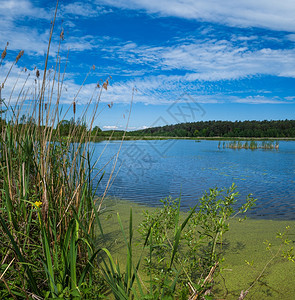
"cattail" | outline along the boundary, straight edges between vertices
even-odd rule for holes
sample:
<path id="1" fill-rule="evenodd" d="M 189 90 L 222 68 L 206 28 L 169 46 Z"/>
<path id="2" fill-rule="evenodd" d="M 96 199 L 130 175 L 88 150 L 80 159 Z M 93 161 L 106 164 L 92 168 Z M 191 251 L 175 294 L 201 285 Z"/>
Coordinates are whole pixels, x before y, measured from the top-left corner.
<path id="1" fill-rule="evenodd" d="M 21 50 L 17 56 L 16 59 L 16 64 L 23 55 L 24 53 L 24 50 Z"/>
<path id="2" fill-rule="evenodd" d="M 6 57 L 7 53 L 7 47 L 9 44 L 7 41 L 7 45 L 6 45 L 4 50 L 1 55 L 1 58 L 2 60 Z"/>
<path id="3" fill-rule="evenodd" d="M 39 78 L 40 74 L 39 70 L 37 69 L 36 73 L 36 77 Z"/>
<path id="4" fill-rule="evenodd" d="M 97 84 L 97 88 L 100 88 L 100 84 L 98 82 Z"/>
<path id="5" fill-rule="evenodd" d="M 45 103 L 45 110 L 47 110 L 47 103 Z"/>
<path id="6" fill-rule="evenodd" d="M 106 91 L 107 90 L 108 84 L 108 80 L 105 80 L 107 81 L 103 83 L 103 87 Z"/>
<path id="7" fill-rule="evenodd" d="M 60 38 L 63 42 L 64 38 L 64 30 L 63 28 L 60 34 Z"/>
<path id="8" fill-rule="evenodd" d="M 73 105 L 73 112 L 75 115 L 76 111 L 76 104 L 74 100 Z"/>

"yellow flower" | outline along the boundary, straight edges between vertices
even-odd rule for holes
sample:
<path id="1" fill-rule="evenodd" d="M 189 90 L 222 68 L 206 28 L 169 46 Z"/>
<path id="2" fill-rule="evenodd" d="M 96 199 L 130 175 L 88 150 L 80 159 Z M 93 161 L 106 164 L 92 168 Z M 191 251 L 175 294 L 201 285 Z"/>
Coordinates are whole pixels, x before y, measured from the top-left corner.
<path id="1" fill-rule="evenodd" d="M 34 205 L 38 207 L 39 208 L 42 204 L 42 202 L 41 201 L 38 201 L 34 202 Z"/>

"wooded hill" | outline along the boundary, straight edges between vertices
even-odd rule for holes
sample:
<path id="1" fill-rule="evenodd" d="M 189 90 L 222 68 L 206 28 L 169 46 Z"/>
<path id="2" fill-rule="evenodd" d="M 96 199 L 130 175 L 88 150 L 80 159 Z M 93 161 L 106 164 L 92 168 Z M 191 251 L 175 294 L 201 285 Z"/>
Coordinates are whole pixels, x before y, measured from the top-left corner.
<path id="1" fill-rule="evenodd" d="M 237 121 L 233 122 L 229 121 L 204 121 L 163 126 L 164 127 L 154 127 L 141 130 L 126 132 L 126 138 L 136 137 L 137 139 L 143 137 L 209 137 L 214 137 L 233 138 L 237 137 L 246 138 L 295 138 L 295 120 L 265 121 Z M 74 131 L 76 139 L 77 138 L 90 131 L 85 121 L 63 120 L 58 125 L 53 131 L 53 134 L 66 137 L 71 136 Z M 121 130 L 114 130 L 102 131 L 97 125 L 91 129 L 91 136 L 103 139 L 107 138 L 111 136 L 116 139 L 122 137 L 125 131 Z M 34 119 L 26 119 L 28 120 L 23 120 L 17 124 L 10 123 L 11 126 L 17 126 L 22 127 L 30 125 L 30 127 L 37 126 Z M 6 126 L 6 122 L 0 118 L 0 128 Z"/>
<path id="2" fill-rule="evenodd" d="M 233 122 L 229 121 L 204 121 L 163 126 L 164 127 L 156 127 L 129 132 L 128 135 L 137 136 L 152 136 L 175 137 L 248 137 L 257 137 L 255 138 L 268 137 L 280 138 L 289 137 L 295 137 L 295 120 L 289 120 L 269 121 L 265 120 L 263 121 L 237 121 Z"/>

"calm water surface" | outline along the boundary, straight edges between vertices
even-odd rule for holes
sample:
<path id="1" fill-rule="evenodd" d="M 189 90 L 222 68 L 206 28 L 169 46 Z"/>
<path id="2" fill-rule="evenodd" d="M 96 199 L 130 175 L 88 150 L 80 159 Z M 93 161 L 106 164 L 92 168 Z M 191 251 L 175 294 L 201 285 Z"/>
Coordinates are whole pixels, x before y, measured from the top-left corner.
<path id="1" fill-rule="evenodd" d="M 279 150 L 218 149 L 218 141 L 205 141 L 197 142 L 193 140 L 154 140 L 152 141 L 124 141 L 122 145 L 115 171 L 113 175 L 113 180 L 108 194 L 124 199 L 151 206 L 156 206 L 160 204 L 159 200 L 168 196 L 177 197 L 181 196 L 183 210 L 194 206 L 204 191 L 216 187 L 230 187 L 234 181 L 240 194 L 239 201 L 243 200 L 250 192 L 258 199 L 256 208 L 251 211 L 250 215 L 257 218 L 282 219 L 295 219 L 295 141 L 281 142 Z M 107 183 L 107 179 L 110 174 L 116 157 L 116 153 L 122 144 L 118 141 L 96 143 L 92 145 L 94 150 L 93 161 L 101 156 L 97 166 L 98 171 L 105 163 L 109 162 L 105 168 L 106 173 L 98 191 L 100 195 Z"/>

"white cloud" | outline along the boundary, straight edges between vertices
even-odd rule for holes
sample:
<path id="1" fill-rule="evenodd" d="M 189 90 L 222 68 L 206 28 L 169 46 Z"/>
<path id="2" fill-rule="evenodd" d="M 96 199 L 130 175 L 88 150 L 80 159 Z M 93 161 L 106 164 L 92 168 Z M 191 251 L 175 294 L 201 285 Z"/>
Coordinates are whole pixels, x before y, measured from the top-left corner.
<path id="1" fill-rule="evenodd" d="M 12 62 L 10 61 L 5 61 L 1 67 L 1 72 L 0 81 L 1 85 L 4 84 L 4 87 L 1 92 L 4 99 L 5 97 L 5 102 L 8 106 L 10 103 L 14 104 L 18 100 L 31 98 L 35 88 L 34 81 L 34 76 L 30 76 L 37 71 L 29 70 L 25 71 L 25 69 L 18 66 L 19 65 L 14 65 L 10 73 L 9 72 Z"/>
<path id="2" fill-rule="evenodd" d="M 8 53 L 11 51 L 15 51 L 24 50 L 26 55 L 39 55 L 38 59 L 43 59 L 47 51 L 49 37 L 50 33 L 49 28 L 43 31 L 32 27 L 28 27 L 20 26 L 16 29 L 14 25 L 8 22 L 4 26 L 0 28 L 0 33 L 2 30 L 6 34 L 0 34 L 0 44 L 3 49 L 7 42 L 9 42 Z M 61 44 L 61 49 L 65 54 L 69 49 L 71 53 L 72 52 L 80 52 L 92 50 L 99 48 L 104 41 L 110 38 L 103 36 L 98 39 L 91 35 L 76 36 L 74 35 L 66 35 L 64 40 Z M 59 32 L 55 34 L 51 43 L 50 52 L 50 56 L 55 57 L 57 52 L 59 40 Z M 0 20 L 0 27 L 2 22 Z"/>
<path id="3" fill-rule="evenodd" d="M 295 34 L 290 34 L 286 36 L 287 38 L 288 39 L 293 42 L 295 42 Z"/>
<path id="4" fill-rule="evenodd" d="M 8 50 L 9 51 L 13 50 L 18 51 L 23 49 L 26 54 L 44 56 L 47 51 L 50 29 L 50 22 L 54 17 L 55 4 L 45 10 L 44 8 L 34 6 L 32 1 L 26 0 L 8 0 L 4 1 L 0 0 L 0 46 L 5 47 L 7 40 L 10 44 Z M 89 3 L 75 2 L 66 5 L 60 4 L 58 12 L 58 20 L 65 18 L 64 28 L 73 28 L 76 26 L 74 22 L 76 18 L 85 17 L 89 18 L 98 16 L 99 14 L 106 13 L 110 11 L 100 7 L 94 6 Z M 87 50 L 92 50 L 98 47 L 107 37 L 99 37 L 99 39 L 91 35 L 82 34 L 81 30 L 71 29 L 71 35 L 65 34 L 65 40 L 62 44 L 62 48 L 66 53 L 69 49 L 73 52 L 79 52 Z M 51 46 L 50 55 L 55 56 L 58 48 L 59 34 L 60 27 L 56 24 Z M 44 26 L 40 26 L 39 20 L 47 22 Z"/>
<path id="5" fill-rule="evenodd" d="M 25 17 L 39 19 L 45 19 L 49 20 L 52 18 L 52 14 L 49 14 L 45 9 L 36 7 L 32 5 L 31 1 L 25 0 L 1 0 L 0 2 L 1 8 L 0 13 L 0 17 L 5 20 L 16 20 L 20 18 Z"/>
<path id="6" fill-rule="evenodd" d="M 278 104 L 287 103 L 287 102 L 283 100 L 276 97 L 270 98 L 258 95 L 256 96 L 249 96 L 244 98 L 240 98 L 236 97 L 236 99 L 232 102 L 238 103 L 255 104 Z"/>
<path id="7" fill-rule="evenodd" d="M 233 41 L 223 40 L 195 40 L 195 41 L 180 43 L 170 46 L 161 47 L 139 46 L 131 42 L 121 46 L 115 46 L 107 49 L 108 55 L 112 55 L 114 59 L 120 60 L 134 66 L 136 64 L 147 74 L 156 70 L 165 72 L 180 70 L 188 73 L 184 78 L 189 81 L 202 80 L 211 81 L 237 79 L 253 76 L 260 74 L 289 77 L 295 78 L 295 49 L 275 49 L 265 48 L 254 50 L 249 47 L 236 45 Z"/>
<path id="8" fill-rule="evenodd" d="M 63 16 L 68 15 L 80 16 L 85 17 L 93 17 L 98 15 L 97 11 L 95 11 L 91 5 L 87 3 L 78 2 L 74 2 L 64 5 L 62 4 L 60 8 L 59 14 Z"/>
<path id="9" fill-rule="evenodd" d="M 231 26 L 244 27 L 259 27 L 277 30 L 295 31 L 295 2 L 292 0 L 277 1 L 277 0 L 226 0 L 175 0 L 132 0 L 128 1 L 122 0 L 97 0 L 97 3 L 102 4 L 102 3 L 121 8 L 139 10 L 144 10 L 149 13 L 156 14 L 163 16 L 172 16 L 189 19 L 219 23 Z"/>
<path id="10" fill-rule="evenodd" d="M 48 44 L 49 30 L 43 32 L 39 32 L 36 28 L 20 27 L 16 30 L 14 26 L 6 26 L 5 30 L 3 30 L 3 26 L 0 30 L 5 32 L 5 34 L 0 34 L 0 45 L 4 46 L 8 40 L 9 43 L 8 54 L 10 50 L 15 51 L 24 50 L 26 54 L 36 54 L 42 56 L 46 53 Z M 52 45 L 52 49 L 57 49 L 56 45 L 53 41 Z M 55 52 L 51 51 L 51 55 Z"/>
<path id="11" fill-rule="evenodd" d="M 33 5 L 33 1 L 27 0 L 1 0 L 0 3 L 1 7 L 0 14 L 1 17 L 7 20 L 16 20 L 20 18 L 45 19 L 50 21 L 53 17 L 56 6 L 56 2 L 52 2 L 50 7 L 46 9 Z M 58 16 L 67 18 L 71 17 L 75 18 L 80 17 L 84 17 L 91 18 L 96 17 L 101 14 L 113 12 L 111 9 L 107 9 L 102 6 L 94 5 L 92 1 L 86 2 L 88 1 L 77 1 L 66 4 L 65 5 L 61 0 L 58 7 Z"/>
<path id="12" fill-rule="evenodd" d="M 37 54 L 42 55 L 45 53 L 47 47 L 49 34 L 49 30 L 41 30 L 35 28 L 27 25 L 27 19 L 43 19 L 48 21 L 48 29 L 50 28 L 50 18 L 53 16 L 47 12 L 42 8 L 38 8 L 33 6 L 30 1 L 24 0 L 8 0 L 6 1 L 0 1 L 0 45 L 4 46 L 8 40 L 10 44 L 8 50 L 19 50 L 23 49 L 26 53 L 32 50 Z M 16 26 L 15 22 L 18 22 L 18 26 Z M 21 22 L 25 20 L 26 22 Z"/>
<path id="13" fill-rule="evenodd" d="M 113 130 L 118 129 L 118 126 L 109 125 L 105 125 L 104 127 L 103 125 L 103 129 L 109 130 Z"/>
<path id="14" fill-rule="evenodd" d="M 294 101 L 295 100 L 295 96 L 288 96 L 286 97 L 283 98 L 289 101 Z"/>
<path id="15" fill-rule="evenodd" d="M 102 6 L 96 6 L 91 2 L 87 3 L 86 1 L 82 2 L 77 1 L 67 4 L 61 4 L 58 12 L 60 16 L 67 17 L 73 17 L 75 18 L 80 17 L 93 18 L 99 16 L 99 15 L 112 12 L 112 10 L 110 9 L 106 9 Z"/>
<path id="16" fill-rule="evenodd" d="M 211 92 L 209 82 L 188 82 L 185 77 L 172 75 L 168 76 L 149 76 L 137 78 L 123 82 L 110 83 L 108 90 L 103 92 L 100 102 L 104 103 L 99 109 L 107 108 L 105 103 L 124 104 L 130 104 L 132 97 L 132 90 L 135 86 L 137 91 L 134 95 L 134 103 L 140 103 L 156 105 L 169 105 L 176 103 L 188 102 L 188 99 L 179 99 L 180 95 L 185 92 L 191 96 L 192 101 L 202 104 L 217 103 L 237 103 L 260 104 L 294 103 L 294 96 L 284 96 L 284 98 L 279 98 L 263 91 L 255 91 L 250 91 L 253 96 L 239 96 L 238 91 L 234 93 L 217 92 L 215 87 Z M 31 69 L 26 72 L 20 67 L 15 66 L 6 83 L 1 96 L 6 99 L 6 104 L 9 100 L 11 104 L 15 104 L 17 99 L 21 100 L 26 99 L 30 105 L 34 105 L 35 94 L 35 89 L 41 84 L 35 84 L 35 75 L 36 71 Z M 98 100 L 99 91 L 94 83 L 85 83 L 78 95 L 77 94 L 81 86 L 71 79 L 71 74 L 65 74 L 65 80 L 61 97 L 61 104 L 72 104 L 74 99 L 81 108 L 92 99 L 94 102 Z M 10 67 L 10 63 L 6 62 L 1 68 L 0 84 L 2 83 Z M 52 100 L 54 105 L 57 97 L 57 83 L 55 87 Z M 106 125 L 105 129 L 118 129 L 118 126 Z M 31 74 L 25 84 L 28 73 Z M 47 92 L 46 94 L 45 102 L 47 102 Z M 42 71 L 39 79 L 42 79 Z M 13 87 L 17 81 L 16 88 Z"/>
<path id="17" fill-rule="evenodd" d="M 250 36 L 243 36 L 233 35 L 231 40 L 234 41 L 251 41 L 256 40 L 260 37 L 254 35 Z"/>
<path id="18" fill-rule="evenodd" d="M 76 37 L 78 36 L 72 36 L 66 37 L 64 42 L 62 44 L 63 49 L 65 50 L 69 49 L 71 53 L 72 52 L 80 52 L 88 50 L 92 50 L 99 47 L 99 43 L 97 41 L 94 36 L 90 35 L 83 35 L 83 36 Z"/>

